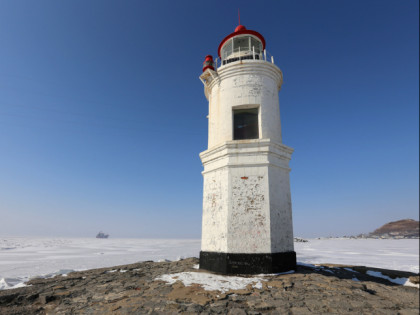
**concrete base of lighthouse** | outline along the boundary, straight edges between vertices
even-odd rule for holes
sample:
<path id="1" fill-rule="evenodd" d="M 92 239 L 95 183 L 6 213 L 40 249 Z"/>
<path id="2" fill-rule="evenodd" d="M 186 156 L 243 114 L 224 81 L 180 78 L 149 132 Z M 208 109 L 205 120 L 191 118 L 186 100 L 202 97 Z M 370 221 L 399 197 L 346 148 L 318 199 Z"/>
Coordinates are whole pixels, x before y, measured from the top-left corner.
<path id="1" fill-rule="evenodd" d="M 228 274 L 250 274 L 282 272 L 296 268 L 296 255 L 294 251 L 289 175 L 290 170 L 288 165 L 293 149 L 281 144 L 271 142 L 270 139 L 228 141 L 201 153 L 200 155 L 204 168 L 203 174 L 204 178 L 203 211 L 202 240 L 200 256 L 200 269 L 208 270 Z"/>
<path id="2" fill-rule="evenodd" d="M 224 274 L 264 274 L 279 273 L 296 269 L 296 254 L 294 251 L 281 253 L 253 254 L 224 253 L 216 252 L 206 252 L 200 251 L 200 269 L 203 269 Z"/>

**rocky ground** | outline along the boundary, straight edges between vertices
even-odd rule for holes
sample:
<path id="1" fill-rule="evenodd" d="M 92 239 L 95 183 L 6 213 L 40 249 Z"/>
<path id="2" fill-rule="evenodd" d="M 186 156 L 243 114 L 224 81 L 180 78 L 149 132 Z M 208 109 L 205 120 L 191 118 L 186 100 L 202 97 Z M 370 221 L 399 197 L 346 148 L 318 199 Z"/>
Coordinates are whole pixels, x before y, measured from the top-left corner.
<path id="1" fill-rule="evenodd" d="M 245 289 L 225 291 L 206 291 L 199 285 L 184 286 L 182 282 L 178 281 L 172 284 L 157 279 L 160 275 L 184 272 L 203 272 L 192 267 L 199 263 L 195 257 L 183 260 L 171 262 L 145 262 L 109 268 L 105 268 L 71 273 L 67 277 L 59 276 L 49 279 L 34 279 L 29 282 L 29 287 L 0 291 L 0 314 L 160 314 L 328 314 L 419 314 L 419 293 L 418 288 L 396 285 L 386 280 L 365 274 L 367 269 L 363 267 L 328 265 L 316 267 L 306 266 L 299 266 L 296 273 L 264 276 L 260 286 L 249 284 Z M 419 277 L 412 274 L 382 270 L 381 273 L 399 277 L 412 275 L 411 281 L 418 283 Z"/>

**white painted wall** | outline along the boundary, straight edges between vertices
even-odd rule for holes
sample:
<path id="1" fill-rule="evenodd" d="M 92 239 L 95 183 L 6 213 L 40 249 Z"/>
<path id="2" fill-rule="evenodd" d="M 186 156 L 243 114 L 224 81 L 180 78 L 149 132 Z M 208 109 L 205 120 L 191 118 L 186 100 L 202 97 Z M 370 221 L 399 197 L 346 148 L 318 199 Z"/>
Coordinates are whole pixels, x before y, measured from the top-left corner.
<path id="1" fill-rule="evenodd" d="M 209 102 L 209 126 L 208 149 L 227 141 L 233 140 L 233 123 L 232 112 L 234 108 L 249 107 L 260 107 L 260 122 L 259 126 L 260 134 L 260 138 L 270 139 L 277 143 L 282 143 L 281 134 L 279 103 L 278 92 L 282 83 L 282 74 L 279 68 L 273 64 L 265 61 L 247 60 L 243 60 L 245 61 L 233 63 L 220 67 L 217 72 L 217 77 L 210 82 L 208 89 L 210 92 L 208 96 Z"/>
<path id="2" fill-rule="evenodd" d="M 203 173 L 204 181 L 202 241 L 202 251 L 233 253 L 269 253 L 293 251 L 293 238 L 289 175 L 289 162 L 293 150 L 282 144 L 278 92 L 282 83 L 282 74 L 279 68 L 272 63 L 256 60 L 243 60 L 220 67 L 216 72 L 205 72 L 201 77 L 205 83 L 205 93 L 209 101 L 209 136 L 208 149 L 200 154 L 204 169 Z M 259 123 L 260 139 L 233 141 L 233 109 L 244 107 L 259 107 Z"/>
<path id="3" fill-rule="evenodd" d="M 218 169 L 207 174 L 204 178 L 203 210 L 202 229 L 202 248 L 207 248 L 211 251 L 227 252 L 227 236 L 228 214 L 228 204 L 229 182 L 227 168 L 223 169 Z"/>

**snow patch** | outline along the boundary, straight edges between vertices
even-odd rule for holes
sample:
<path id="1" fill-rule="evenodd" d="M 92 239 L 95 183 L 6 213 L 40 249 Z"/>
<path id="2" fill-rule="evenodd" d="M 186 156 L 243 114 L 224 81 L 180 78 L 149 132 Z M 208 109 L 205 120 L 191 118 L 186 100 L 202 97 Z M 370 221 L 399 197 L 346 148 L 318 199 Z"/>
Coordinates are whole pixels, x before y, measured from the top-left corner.
<path id="1" fill-rule="evenodd" d="M 186 286 L 190 286 L 193 284 L 197 284 L 203 287 L 204 290 L 211 291 L 220 291 L 224 293 L 230 290 L 238 290 L 245 289 L 250 283 L 254 287 L 258 289 L 262 288 L 262 284 L 261 281 L 265 281 L 267 280 L 257 277 L 248 277 L 228 276 L 224 276 L 200 272 L 181 272 L 183 273 L 167 274 L 158 277 L 154 280 L 160 280 L 168 283 L 173 285 L 176 281 L 180 281 Z"/>
<path id="2" fill-rule="evenodd" d="M 260 280 L 259 282 L 257 282 L 254 286 L 253 284 L 253 288 L 255 288 L 261 290 L 262 288 L 262 284 Z"/>
<path id="3" fill-rule="evenodd" d="M 295 273 L 295 271 L 294 270 L 290 270 L 288 271 L 279 273 L 267 274 L 260 274 L 254 275 L 257 277 L 273 276 L 275 276 L 289 274 Z"/>
<path id="4" fill-rule="evenodd" d="M 42 278 L 53 278 L 58 275 L 65 276 L 67 276 L 68 273 L 76 271 L 72 269 L 61 269 L 55 272 L 51 273 L 41 276 L 39 277 Z"/>
<path id="5" fill-rule="evenodd" d="M 8 278 L 1 278 L 0 281 L 0 290 L 14 289 L 17 288 L 24 287 L 26 286 L 24 282 L 22 279 Z"/>
<path id="6" fill-rule="evenodd" d="M 297 266 L 298 265 L 311 268 L 314 269 L 318 267 L 316 266 L 315 265 L 301 262 L 297 262 Z"/>
<path id="7" fill-rule="evenodd" d="M 416 287 L 416 288 L 420 289 L 420 284 L 418 284 L 412 283 L 408 278 L 407 280 L 404 284 L 404 286 Z"/>
<path id="8" fill-rule="evenodd" d="M 419 288 L 419 284 L 417 284 L 417 285 L 410 282 L 409 279 L 404 277 L 400 278 L 392 278 L 386 275 L 383 275 L 381 272 L 369 270 L 365 273 L 371 276 L 385 279 L 393 283 L 401 285 L 410 286 L 416 287 Z"/>

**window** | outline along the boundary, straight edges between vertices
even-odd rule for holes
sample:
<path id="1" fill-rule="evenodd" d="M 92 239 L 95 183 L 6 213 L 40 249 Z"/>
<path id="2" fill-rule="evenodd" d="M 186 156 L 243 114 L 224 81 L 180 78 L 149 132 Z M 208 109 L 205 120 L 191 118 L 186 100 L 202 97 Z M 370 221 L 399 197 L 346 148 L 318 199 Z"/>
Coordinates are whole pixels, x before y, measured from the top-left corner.
<path id="1" fill-rule="evenodd" d="M 230 55 L 232 54 L 233 50 L 233 42 L 231 38 L 223 47 L 222 52 L 222 58 L 225 59 Z"/>
<path id="2" fill-rule="evenodd" d="M 233 44 L 234 46 L 234 50 L 235 52 L 240 51 L 248 51 L 250 50 L 249 45 L 249 37 L 242 36 L 244 37 L 235 37 L 234 40 Z"/>
<path id="3" fill-rule="evenodd" d="M 256 54 L 260 54 L 261 50 L 261 42 L 258 40 L 252 37 L 250 38 L 251 42 L 251 51 L 253 46 L 255 51 Z"/>
<path id="4" fill-rule="evenodd" d="M 251 108 L 249 109 L 241 109 L 233 110 L 234 140 L 253 139 L 259 139 L 258 120 L 258 108 Z"/>

